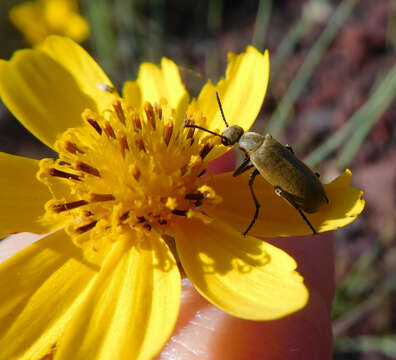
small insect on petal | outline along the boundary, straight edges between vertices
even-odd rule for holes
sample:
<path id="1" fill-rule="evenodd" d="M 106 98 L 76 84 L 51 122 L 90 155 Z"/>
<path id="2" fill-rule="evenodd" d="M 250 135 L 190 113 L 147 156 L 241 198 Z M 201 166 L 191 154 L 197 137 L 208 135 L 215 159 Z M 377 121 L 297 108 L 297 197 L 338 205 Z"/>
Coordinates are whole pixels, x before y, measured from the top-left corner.
<path id="1" fill-rule="evenodd" d="M 248 170 L 254 168 L 249 180 L 249 187 L 255 206 L 255 212 L 249 225 L 242 235 L 246 235 L 254 225 L 259 215 L 260 204 L 255 194 L 253 186 L 256 176 L 261 174 L 267 182 L 274 186 L 276 194 L 280 196 L 296 209 L 314 234 L 318 233 L 303 212 L 312 213 L 319 211 L 328 201 L 324 188 L 318 177 L 311 169 L 295 156 L 293 151 L 289 145 L 283 146 L 268 134 L 264 136 L 254 132 L 244 132 L 243 128 L 237 125 L 230 126 L 226 120 L 220 99 L 216 91 L 216 97 L 226 129 L 220 134 L 214 132 L 186 121 L 184 127 L 192 129 L 198 129 L 209 133 L 220 138 L 224 146 L 233 146 L 237 144 L 244 153 L 246 157 L 242 164 L 235 171 L 233 176 L 238 176 Z M 207 143 L 200 153 L 202 159 L 208 154 L 211 149 Z"/>

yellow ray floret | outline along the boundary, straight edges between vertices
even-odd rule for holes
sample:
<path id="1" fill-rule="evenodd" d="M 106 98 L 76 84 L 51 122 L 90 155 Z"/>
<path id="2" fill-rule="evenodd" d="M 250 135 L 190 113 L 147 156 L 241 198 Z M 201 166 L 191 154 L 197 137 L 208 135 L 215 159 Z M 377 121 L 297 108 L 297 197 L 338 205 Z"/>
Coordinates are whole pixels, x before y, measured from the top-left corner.
<path id="1" fill-rule="evenodd" d="M 14 26 L 23 34 L 26 42 L 30 45 L 36 45 L 44 41 L 47 36 L 54 34 L 62 35 L 70 38 L 77 42 L 81 42 L 87 39 L 90 31 L 88 21 L 78 13 L 78 5 L 76 0 L 35 0 L 25 2 L 15 6 L 10 10 L 9 17 Z"/>

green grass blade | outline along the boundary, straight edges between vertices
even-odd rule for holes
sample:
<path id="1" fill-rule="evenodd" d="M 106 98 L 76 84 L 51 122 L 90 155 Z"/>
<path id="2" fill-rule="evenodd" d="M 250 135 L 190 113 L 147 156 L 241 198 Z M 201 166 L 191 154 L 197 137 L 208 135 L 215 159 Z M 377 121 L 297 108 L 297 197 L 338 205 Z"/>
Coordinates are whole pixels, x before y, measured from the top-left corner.
<path id="1" fill-rule="evenodd" d="M 297 43 L 308 33 L 312 26 L 312 22 L 308 20 L 305 16 L 301 16 L 299 19 L 291 28 L 286 34 L 278 46 L 275 53 L 271 58 L 271 79 L 274 79 L 278 73 L 286 59 L 291 55 Z"/>
<path id="2" fill-rule="evenodd" d="M 386 77 L 373 93 L 363 106 L 361 106 L 342 128 L 329 138 L 319 147 L 308 156 L 305 160 L 310 166 L 314 167 L 325 159 L 331 153 L 341 146 L 348 139 L 343 152 L 338 161 L 340 167 L 347 165 L 356 154 L 362 141 L 367 135 L 375 121 L 380 117 L 390 104 L 396 95 L 396 66 L 394 66 L 388 73 Z"/>
<path id="3" fill-rule="evenodd" d="M 91 28 L 90 42 L 96 57 L 106 72 L 108 74 L 112 77 L 115 71 L 116 53 L 117 43 L 116 36 L 113 30 L 113 15 L 112 6 L 108 0 L 99 0 L 95 1 L 84 0 L 83 7 L 87 13 Z"/>
<path id="4" fill-rule="evenodd" d="M 341 169 L 349 165 L 356 155 L 362 143 L 376 122 L 387 109 L 396 96 L 396 67 L 395 65 L 383 82 L 381 87 L 375 92 L 376 96 L 372 102 L 370 108 L 368 105 L 365 112 L 361 112 L 360 118 L 357 122 L 359 125 L 352 134 L 352 135 L 344 147 L 337 160 L 337 164 Z"/>
<path id="5" fill-rule="evenodd" d="M 349 337 L 345 337 L 335 338 L 334 345 L 335 351 L 340 352 L 377 352 L 392 358 L 396 357 L 396 335 L 376 336 L 369 336 L 365 336 Z"/>
<path id="6" fill-rule="evenodd" d="M 279 104 L 268 125 L 268 131 L 276 137 L 280 136 L 290 117 L 291 110 L 293 109 L 294 104 L 299 97 L 306 85 L 312 74 L 339 30 L 351 13 L 358 1 L 359 0 L 343 0 L 334 12 L 322 33 L 309 52 L 286 93 Z"/>
<path id="7" fill-rule="evenodd" d="M 216 41 L 212 39 L 208 41 L 205 51 L 205 61 L 206 75 L 214 81 L 217 81 L 218 77 L 220 73 L 220 58 L 218 50 L 218 45 Z M 222 0 L 210 0 L 209 5 L 207 17 L 207 25 L 209 33 L 213 35 L 213 37 L 217 36 L 220 30 L 223 21 L 222 14 L 224 5 Z"/>
<path id="8" fill-rule="evenodd" d="M 270 21 L 272 6 L 272 0 L 260 0 L 257 12 L 253 36 L 252 43 L 258 50 L 263 51 L 265 48 L 267 34 L 268 26 Z"/>
<path id="9" fill-rule="evenodd" d="M 396 49 L 396 6 L 394 2 L 393 5 L 389 5 L 390 7 L 388 18 L 387 39 L 387 45 L 389 49 L 395 51 Z"/>

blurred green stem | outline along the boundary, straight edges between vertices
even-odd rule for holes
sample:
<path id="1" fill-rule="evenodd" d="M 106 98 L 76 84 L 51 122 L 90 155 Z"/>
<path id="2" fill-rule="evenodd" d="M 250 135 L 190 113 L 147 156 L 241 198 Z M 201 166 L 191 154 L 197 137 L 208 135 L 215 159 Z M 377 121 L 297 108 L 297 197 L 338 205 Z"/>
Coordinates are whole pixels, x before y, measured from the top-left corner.
<path id="1" fill-rule="evenodd" d="M 343 127 L 330 137 L 319 147 L 308 156 L 305 160 L 310 166 L 314 167 L 345 142 L 346 144 L 337 162 L 340 168 L 347 166 L 356 154 L 362 142 L 367 135 L 374 124 L 389 106 L 396 96 L 396 64 L 388 73 L 386 77 L 363 106 L 359 108 Z"/>
<path id="2" fill-rule="evenodd" d="M 389 287 L 385 284 L 376 284 L 375 288 L 374 293 L 372 293 L 360 303 L 354 305 L 352 309 L 345 314 L 333 321 L 333 336 L 340 336 L 340 334 L 347 333 L 348 329 L 349 329 L 364 318 L 370 313 L 374 311 L 384 303 L 384 301 L 389 294 Z"/>
<path id="3" fill-rule="evenodd" d="M 348 141 L 345 145 L 337 160 L 338 167 L 343 168 L 349 165 L 358 152 L 361 145 L 364 140 L 368 135 L 370 131 L 376 122 L 387 109 L 396 96 L 396 67 L 395 65 L 383 82 L 382 92 L 378 93 L 378 98 L 376 102 L 372 104 L 372 107 L 364 114 L 359 122 L 359 126 L 357 127 Z"/>
<path id="4" fill-rule="evenodd" d="M 207 23 L 209 31 L 213 34 L 217 33 L 220 29 L 222 22 L 222 18 L 223 4 L 222 0 L 210 0 L 209 3 Z"/>
<path id="5" fill-rule="evenodd" d="M 252 45 L 262 52 L 264 50 L 267 34 L 268 27 L 271 15 L 272 4 L 272 0 L 260 0 L 257 12 L 254 30 L 252 41 Z"/>
<path id="6" fill-rule="evenodd" d="M 384 251 L 384 248 L 380 242 L 375 242 L 363 253 L 359 257 L 352 265 L 347 275 L 338 285 L 338 288 L 342 288 L 344 292 L 347 292 L 350 297 L 356 297 L 360 296 L 365 292 L 372 286 L 372 277 L 365 274 L 371 273 L 372 275 L 376 272 L 372 268 L 373 264 L 377 262 Z"/>
<path id="7" fill-rule="evenodd" d="M 294 24 L 284 37 L 276 49 L 275 54 L 271 58 L 271 74 L 270 78 L 273 80 L 275 78 L 284 62 L 292 53 L 296 45 L 309 31 L 312 27 L 312 22 L 304 16 L 301 16 L 298 21 Z"/>
<path id="8" fill-rule="evenodd" d="M 389 4 L 390 9 L 389 11 L 388 18 L 387 39 L 387 44 L 390 49 L 394 51 L 396 50 L 396 2 L 393 1 L 393 2 Z"/>
<path id="9" fill-rule="evenodd" d="M 119 50 L 119 61 L 123 72 L 121 75 L 123 79 L 129 78 L 136 78 L 138 67 L 142 54 L 142 28 L 138 14 L 138 10 L 136 7 L 136 2 L 128 0 L 115 0 L 115 10 L 118 21 L 116 23 L 120 45 Z"/>
<path id="10" fill-rule="evenodd" d="M 149 52 L 149 59 L 153 62 L 159 62 L 161 57 L 164 52 L 163 46 L 164 42 L 163 41 L 164 25 L 165 5 L 164 0 L 150 0 L 150 9 L 151 13 L 150 18 L 149 25 L 148 44 L 151 44 L 148 48 Z"/>
<path id="11" fill-rule="evenodd" d="M 98 0 L 96 1 L 84 0 L 83 8 L 86 9 L 91 27 L 91 33 L 90 40 L 94 52 L 99 62 L 103 67 L 106 73 L 112 76 L 115 72 L 116 54 L 117 44 L 116 37 L 113 30 L 113 15 L 112 6 L 108 0 Z"/>
<path id="12" fill-rule="evenodd" d="M 213 80 L 216 81 L 220 72 L 220 66 L 218 50 L 217 42 L 214 40 L 208 40 L 208 44 L 206 47 L 205 65 L 206 69 L 206 75 Z M 210 0 L 209 3 L 207 22 L 208 29 L 213 38 L 217 35 L 221 27 L 222 22 L 223 2 L 222 0 Z"/>
<path id="13" fill-rule="evenodd" d="M 322 33 L 309 52 L 286 93 L 279 104 L 269 123 L 267 128 L 270 133 L 277 137 L 280 136 L 290 117 L 290 114 L 296 101 L 305 87 L 312 74 L 322 58 L 323 55 L 333 40 L 338 31 L 347 19 L 359 0 L 343 0 L 334 12 Z"/>
<path id="14" fill-rule="evenodd" d="M 385 336 L 377 335 L 370 336 L 366 335 L 367 336 L 347 337 L 335 338 L 334 345 L 335 351 L 340 352 L 377 352 L 392 358 L 396 357 L 396 335 L 389 335 Z"/>

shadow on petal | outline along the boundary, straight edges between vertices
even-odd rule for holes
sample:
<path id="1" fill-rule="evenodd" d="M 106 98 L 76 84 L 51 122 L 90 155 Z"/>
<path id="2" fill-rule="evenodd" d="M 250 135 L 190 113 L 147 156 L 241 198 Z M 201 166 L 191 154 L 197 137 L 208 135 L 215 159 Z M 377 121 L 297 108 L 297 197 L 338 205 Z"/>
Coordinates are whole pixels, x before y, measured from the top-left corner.
<path id="1" fill-rule="evenodd" d="M 182 265 L 188 277 L 201 294 L 216 306 L 232 315 L 242 318 L 254 320 L 268 320 L 282 317 L 303 307 L 308 299 L 308 292 L 303 283 L 303 279 L 295 270 L 297 265 L 293 259 L 283 251 L 259 239 L 249 236 L 244 237 L 230 226 L 219 221 L 215 221 L 208 225 L 204 225 L 199 221 L 189 219 L 177 230 L 176 244 Z"/>

